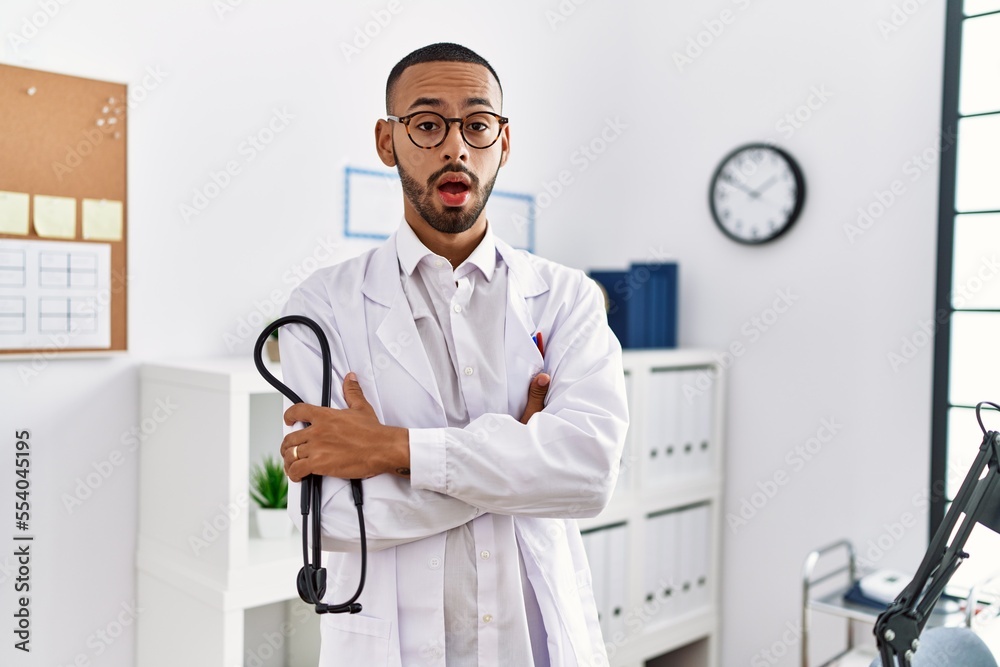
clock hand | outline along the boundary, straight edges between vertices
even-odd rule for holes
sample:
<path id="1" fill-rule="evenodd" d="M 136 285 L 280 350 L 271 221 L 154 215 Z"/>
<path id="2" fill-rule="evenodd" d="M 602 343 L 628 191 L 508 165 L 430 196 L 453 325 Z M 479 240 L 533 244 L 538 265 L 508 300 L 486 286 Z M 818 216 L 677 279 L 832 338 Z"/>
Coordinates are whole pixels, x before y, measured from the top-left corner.
<path id="1" fill-rule="evenodd" d="M 776 174 L 769 179 L 762 185 L 758 186 L 756 192 L 758 196 L 770 187 L 777 181 L 778 177 Z"/>
<path id="2" fill-rule="evenodd" d="M 753 198 L 756 198 L 760 194 L 756 191 L 751 189 L 727 175 L 723 173 L 722 180 L 734 187 L 743 191 L 749 195 Z"/>
<path id="3" fill-rule="evenodd" d="M 765 202 L 774 207 L 784 207 L 790 205 L 785 201 L 776 201 L 771 198 L 771 193 L 763 194 L 762 192 L 759 196 L 759 201 Z M 794 188 L 787 193 L 788 198 L 789 197 L 795 198 L 796 189 Z M 781 192 L 776 192 L 777 196 L 782 197 Z M 770 184 L 769 187 L 774 184 Z"/>

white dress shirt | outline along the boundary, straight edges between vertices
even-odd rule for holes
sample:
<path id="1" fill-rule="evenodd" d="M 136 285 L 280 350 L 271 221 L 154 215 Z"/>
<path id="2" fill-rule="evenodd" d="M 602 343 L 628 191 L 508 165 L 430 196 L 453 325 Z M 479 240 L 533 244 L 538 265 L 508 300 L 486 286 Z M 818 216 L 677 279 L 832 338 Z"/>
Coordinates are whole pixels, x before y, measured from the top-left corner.
<path id="1" fill-rule="evenodd" d="M 450 261 L 428 250 L 404 219 L 396 236 L 401 283 L 422 343 L 433 370 L 449 426 L 462 428 L 483 414 L 502 412 L 506 398 L 495 390 L 506 385 L 503 341 L 508 267 L 498 255 L 490 226 L 481 242 L 462 264 L 453 270 Z M 485 630 L 484 649 L 495 635 L 499 664 L 533 667 L 548 666 L 540 612 L 524 568 L 519 549 L 495 551 L 495 539 L 482 543 L 476 539 L 476 522 L 482 525 L 481 532 L 496 533 L 491 513 L 447 531 L 444 564 L 445 659 L 447 667 L 465 667 L 479 664 L 479 635 Z"/>

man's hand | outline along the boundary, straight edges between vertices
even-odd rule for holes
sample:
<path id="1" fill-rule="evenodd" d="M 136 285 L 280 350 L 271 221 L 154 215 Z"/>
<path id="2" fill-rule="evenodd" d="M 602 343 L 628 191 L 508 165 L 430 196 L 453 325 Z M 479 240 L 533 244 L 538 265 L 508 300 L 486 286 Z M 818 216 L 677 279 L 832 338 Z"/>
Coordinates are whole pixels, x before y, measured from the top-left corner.
<path id="1" fill-rule="evenodd" d="M 344 409 L 326 408 L 302 403 L 291 406 L 284 414 L 285 423 L 306 422 L 306 428 L 285 435 L 280 448 L 286 473 L 291 481 L 298 482 L 307 475 L 316 474 L 344 479 L 362 479 L 388 472 L 403 475 L 409 474 L 409 437 L 406 429 L 382 425 L 364 396 L 354 373 L 348 373 L 343 385 L 343 392 L 348 408 Z"/>
<path id="2" fill-rule="evenodd" d="M 529 386 L 527 403 L 520 421 L 523 424 L 527 424 L 531 416 L 544 409 L 544 402 L 548 389 L 550 380 L 550 376 L 545 373 L 540 373 L 531 380 Z"/>

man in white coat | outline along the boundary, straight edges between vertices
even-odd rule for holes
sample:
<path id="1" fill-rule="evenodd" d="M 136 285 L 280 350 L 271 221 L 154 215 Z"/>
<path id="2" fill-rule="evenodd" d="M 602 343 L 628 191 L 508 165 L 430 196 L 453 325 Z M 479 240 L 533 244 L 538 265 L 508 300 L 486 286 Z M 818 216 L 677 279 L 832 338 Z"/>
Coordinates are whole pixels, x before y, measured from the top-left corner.
<path id="1" fill-rule="evenodd" d="M 347 480 L 362 477 L 369 561 L 360 614 L 326 614 L 321 620 L 321 665 L 366 665 L 459 667 L 468 665 L 530 667 L 608 664 L 576 518 L 596 516 L 607 504 L 615 484 L 628 421 L 620 345 L 607 324 L 602 292 L 584 273 L 514 249 L 493 234 L 484 210 L 498 172 L 510 155 L 510 130 L 502 111 L 502 89 L 494 69 L 476 53 L 456 44 L 435 44 L 410 53 L 390 72 L 386 92 L 387 117 L 375 123 L 376 148 L 383 163 L 398 170 L 404 190 L 404 220 L 382 246 L 310 276 L 292 295 L 283 313 L 307 315 L 320 323 L 332 348 L 335 406 L 319 408 L 321 361 L 313 333 L 298 325 L 287 326 L 280 338 L 283 380 L 306 400 L 287 409 L 281 451 L 290 480 L 289 512 L 299 523 L 299 481 L 307 474 L 323 475 L 322 547 L 329 552 L 327 602 L 341 602 L 354 592 L 360 565 L 357 517 Z"/>

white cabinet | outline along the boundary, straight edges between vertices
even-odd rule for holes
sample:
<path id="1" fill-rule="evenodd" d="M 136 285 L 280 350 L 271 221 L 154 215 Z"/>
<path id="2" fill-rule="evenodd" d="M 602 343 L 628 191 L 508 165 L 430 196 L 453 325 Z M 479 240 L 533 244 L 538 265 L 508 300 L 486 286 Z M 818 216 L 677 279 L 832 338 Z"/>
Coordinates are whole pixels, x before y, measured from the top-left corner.
<path id="1" fill-rule="evenodd" d="M 685 350 L 627 350 L 624 359 L 630 414 L 630 427 L 618 483 L 611 502 L 599 517 L 579 521 L 591 565 L 594 587 L 611 666 L 632 667 L 647 662 L 658 667 L 717 667 L 719 661 L 722 467 L 724 388 L 722 371 L 713 352 Z"/>
<path id="2" fill-rule="evenodd" d="M 137 588 L 141 613 L 137 622 L 137 663 L 143 667 L 173 666 L 181 664 L 241 667 L 245 664 L 282 665 L 292 633 L 302 635 L 312 620 L 297 612 L 275 623 L 274 633 L 258 633 L 244 644 L 244 628 L 248 610 L 298 597 L 293 583 L 301 562 L 301 539 L 296 531 L 286 540 L 261 540 L 253 534 L 248 486 L 250 466 L 266 453 L 275 453 L 281 438 L 281 396 L 259 376 L 250 359 L 237 358 L 143 365 L 140 377 L 140 415 L 154 415 L 157 405 L 170 405 L 170 414 L 142 429 L 139 481 L 139 531 L 137 561 Z"/>
<path id="3" fill-rule="evenodd" d="M 248 357 L 144 365 L 141 372 L 141 415 L 153 415 L 158 405 L 171 405 L 169 414 L 142 427 L 139 488 L 139 535 L 137 565 L 139 607 L 137 656 L 140 667 L 186 664 L 231 667 L 295 667 L 315 663 L 318 632 L 312 609 L 296 601 L 284 608 L 275 604 L 298 599 L 293 582 L 301 563 L 301 540 L 297 531 L 286 540 L 270 541 L 255 537 L 247 485 L 251 464 L 276 450 L 281 438 L 281 396 L 259 376 Z M 581 521 L 612 666 L 631 667 L 660 656 L 652 665 L 718 667 L 719 564 L 723 385 L 713 353 L 683 350 L 625 351 L 626 382 L 632 420 L 616 491 L 607 509 L 597 518 Z"/>

